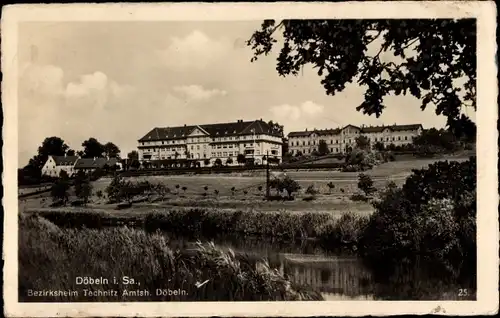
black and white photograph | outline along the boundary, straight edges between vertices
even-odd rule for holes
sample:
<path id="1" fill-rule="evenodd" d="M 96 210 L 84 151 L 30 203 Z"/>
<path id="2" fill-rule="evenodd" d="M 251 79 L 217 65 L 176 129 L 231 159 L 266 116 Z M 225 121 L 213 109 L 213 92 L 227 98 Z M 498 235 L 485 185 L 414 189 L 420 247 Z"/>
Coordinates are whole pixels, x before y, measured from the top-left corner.
<path id="1" fill-rule="evenodd" d="M 457 314 L 498 313 L 498 254 L 497 107 L 495 4 L 491 2 L 394 3 L 269 4 L 71 5 L 24 5 L 4 8 L 2 23 L 2 102 L 4 110 L 4 235 L 6 315 L 144 316 L 149 315 L 190 316 L 268 316 L 421 313 Z"/>

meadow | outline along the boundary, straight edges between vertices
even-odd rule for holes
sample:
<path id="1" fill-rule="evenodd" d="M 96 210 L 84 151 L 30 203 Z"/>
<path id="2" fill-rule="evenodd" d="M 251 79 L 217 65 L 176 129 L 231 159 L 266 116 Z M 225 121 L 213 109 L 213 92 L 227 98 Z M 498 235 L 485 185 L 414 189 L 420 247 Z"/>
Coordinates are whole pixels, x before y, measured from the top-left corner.
<path id="1" fill-rule="evenodd" d="M 225 210 L 258 211 L 308 213 L 308 212 L 329 213 L 338 217 L 347 212 L 353 212 L 363 215 L 369 215 L 374 211 L 370 203 L 361 201 L 353 201 L 349 198 L 360 191 L 357 186 L 359 173 L 355 172 L 325 171 L 312 170 L 308 171 L 299 171 L 289 170 L 283 172 L 299 183 L 301 187 L 294 201 L 264 201 L 266 176 L 264 171 L 216 175 L 145 176 L 125 178 L 134 181 L 160 182 L 170 189 L 170 193 L 165 196 L 162 202 L 146 202 L 136 203 L 127 211 L 132 214 L 137 213 L 146 214 L 153 209 L 162 208 L 168 209 L 215 208 Z M 407 176 L 411 174 L 412 169 L 425 168 L 437 159 L 419 159 L 417 160 L 401 160 L 382 164 L 364 173 L 370 176 L 373 180 L 375 188 L 380 189 L 386 186 L 389 181 L 393 181 L 399 186 L 403 184 Z M 96 193 L 100 191 L 105 194 L 106 187 L 110 184 L 112 178 L 103 178 L 93 182 L 93 195 L 87 207 L 97 210 L 105 210 L 115 213 L 123 213 L 115 210 L 116 204 L 108 204 L 106 198 L 98 198 Z M 50 193 L 47 193 L 24 199 L 20 201 L 21 210 L 41 210 L 48 209 L 51 202 Z M 313 201 L 304 201 L 306 189 L 312 185 L 318 192 Z M 327 186 L 330 182 L 334 184 L 334 189 Z M 272 171 L 271 174 L 282 173 L 279 171 Z M 75 209 L 65 206 L 64 210 Z M 461 162 L 466 159 L 454 159 Z"/>

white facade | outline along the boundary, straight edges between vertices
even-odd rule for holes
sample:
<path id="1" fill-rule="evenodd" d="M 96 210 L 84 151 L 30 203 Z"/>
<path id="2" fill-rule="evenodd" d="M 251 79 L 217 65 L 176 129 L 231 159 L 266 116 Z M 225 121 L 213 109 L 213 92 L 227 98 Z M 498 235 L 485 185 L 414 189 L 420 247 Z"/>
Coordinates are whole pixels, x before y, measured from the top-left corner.
<path id="1" fill-rule="evenodd" d="M 53 177 L 59 177 L 61 172 L 63 170 L 71 177 L 75 172 L 74 168 L 77 158 L 75 157 L 53 156 L 49 156 L 48 159 L 42 168 L 42 175 Z"/>
<path id="2" fill-rule="evenodd" d="M 369 141 L 371 146 L 378 142 L 382 143 L 386 147 L 392 144 L 399 146 L 412 143 L 414 137 L 420 135 L 423 129 L 421 125 L 399 125 L 371 127 L 359 127 L 351 125 L 347 125 L 341 129 L 330 129 L 294 132 L 289 133 L 288 137 L 289 143 L 289 151 L 293 156 L 300 152 L 305 155 L 309 155 L 315 151 L 318 151 L 320 140 L 324 140 L 330 153 L 345 153 L 349 147 L 353 148 L 356 144 L 355 140 L 359 135 L 366 136 Z"/>
<path id="3" fill-rule="evenodd" d="M 167 128 L 155 128 L 139 141 L 138 151 L 140 162 L 175 159 L 190 159 L 199 162 L 200 166 L 212 166 L 218 158 L 223 165 L 238 165 L 237 156 L 242 153 L 246 159 L 251 159 L 257 164 L 264 163 L 266 154 L 281 161 L 282 155 L 282 137 L 275 133 L 271 133 L 267 124 L 262 121 L 247 122 L 239 121 L 235 123 L 190 126 Z M 227 163 L 229 158 L 231 163 Z"/>

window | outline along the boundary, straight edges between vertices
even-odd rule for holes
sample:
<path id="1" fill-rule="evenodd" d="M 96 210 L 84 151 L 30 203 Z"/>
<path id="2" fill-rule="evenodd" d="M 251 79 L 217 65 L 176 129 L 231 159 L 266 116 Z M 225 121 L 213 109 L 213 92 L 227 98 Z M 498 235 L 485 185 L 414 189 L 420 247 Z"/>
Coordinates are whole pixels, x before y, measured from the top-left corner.
<path id="1" fill-rule="evenodd" d="M 200 150 L 200 146 L 198 144 L 197 146 L 197 150 Z"/>
<path id="2" fill-rule="evenodd" d="M 331 140 L 331 144 L 333 144 L 333 140 Z"/>
<path id="3" fill-rule="evenodd" d="M 192 144 L 191 146 L 191 150 L 194 150 L 194 146 Z"/>
<path id="4" fill-rule="evenodd" d="M 408 140 L 408 136 L 406 136 L 405 135 L 404 140 Z"/>
<path id="5" fill-rule="evenodd" d="M 305 141 L 303 141 L 303 146 L 305 146 Z"/>
<path id="6" fill-rule="evenodd" d="M 401 136 L 398 136 L 398 140 L 401 140 Z"/>

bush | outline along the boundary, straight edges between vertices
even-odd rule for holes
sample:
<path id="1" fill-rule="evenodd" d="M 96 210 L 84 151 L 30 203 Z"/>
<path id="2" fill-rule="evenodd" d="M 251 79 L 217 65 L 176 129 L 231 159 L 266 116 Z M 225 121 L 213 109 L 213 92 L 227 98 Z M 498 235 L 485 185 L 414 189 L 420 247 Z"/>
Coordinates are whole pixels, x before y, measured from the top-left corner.
<path id="1" fill-rule="evenodd" d="M 476 250 L 475 242 L 476 230 L 476 166 L 475 157 L 463 162 L 443 161 L 432 164 L 426 169 L 414 170 L 412 175 L 408 177 L 402 188 L 392 186 L 381 193 L 380 198 L 373 203 L 376 211 L 371 215 L 364 239 L 365 252 L 368 257 L 383 258 L 391 257 L 396 258 L 407 257 L 413 255 L 422 255 L 429 258 L 445 259 L 454 258 L 474 262 Z"/>
<path id="2" fill-rule="evenodd" d="M 66 204 L 69 198 L 69 194 L 68 192 L 70 188 L 70 184 L 68 180 L 62 178 L 56 181 L 55 181 L 51 188 L 51 196 L 54 202 L 61 202 L 63 205 Z"/>
<path id="3" fill-rule="evenodd" d="M 357 185 L 360 190 L 364 192 L 366 196 L 369 196 L 376 191 L 376 190 L 373 185 L 373 182 L 370 176 L 364 174 L 360 174 L 358 177 L 358 183 Z"/>
<path id="4" fill-rule="evenodd" d="M 350 200 L 354 201 L 358 201 L 367 202 L 369 201 L 369 198 L 366 196 L 362 194 L 354 194 L 350 196 Z"/>

